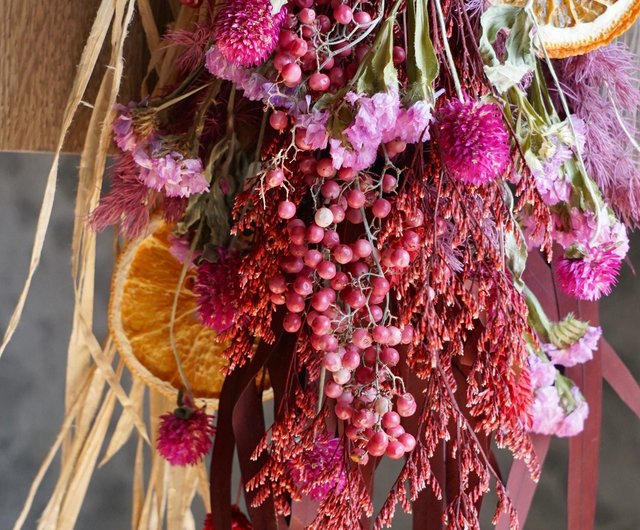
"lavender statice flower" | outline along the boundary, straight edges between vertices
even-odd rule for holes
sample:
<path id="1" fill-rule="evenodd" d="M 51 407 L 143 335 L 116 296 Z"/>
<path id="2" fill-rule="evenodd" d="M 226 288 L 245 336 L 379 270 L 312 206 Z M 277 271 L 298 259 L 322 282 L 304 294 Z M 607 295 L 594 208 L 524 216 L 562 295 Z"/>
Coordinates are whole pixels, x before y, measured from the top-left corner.
<path id="1" fill-rule="evenodd" d="M 614 103 L 629 134 L 636 138 L 635 116 L 640 108 L 640 88 L 637 82 L 640 78 L 637 57 L 624 43 L 618 42 L 585 54 L 558 61 L 558 73 L 564 90 L 574 113 L 584 121 L 586 142 L 583 153 L 588 173 L 599 185 L 612 208 L 619 214 L 628 226 L 633 227 L 640 225 L 640 172 L 632 145 L 614 109 Z"/>
<path id="2" fill-rule="evenodd" d="M 543 344 L 543 348 L 554 364 L 570 367 L 589 361 L 593 358 L 593 352 L 597 349 L 599 341 L 602 335 L 602 329 L 598 326 L 589 326 L 583 336 L 571 345 L 562 348 L 550 343 Z"/>
<path id="3" fill-rule="evenodd" d="M 262 64 L 277 47 L 280 29 L 287 15 L 287 7 L 282 7 L 277 13 L 273 13 L 273 4 L 268 0 L 227 0 L 222 6 L 216 18 L 215 25 L 216 45 L 222 55 L 232 64 L 243 67 L 248 67 Z"/>
<path id="4" fill-rule="evenodd" d="M 464 102 L 453 98 L 443 106 L 438 113 L 436 126 L 441 159 L 448 174 L 453 178 L 468 184 L 481 185 L 500 177 L 505 173 L 510 161 L 510 150 L 509 137 L 504 125 L 500 110 L 496 104 L 484 104 L 471 100 Z"/>
<path id="5" fill-rule="evenodd" d="M 203 167 L 200 158 L 186 158 L 180 153 L 175 150 L 161 156 L 153 155 L 149 156 L 145 148 L 139 147 L 133 154 L 135 162 L 140 166 L 139 179 L 150 189 L 163 192 L 168 197 L 188 197 L 208 190 L 209 185 L 203 174 Z M 157 152 L 161 145 L 158 140 L 151 145 L 152 152 Z"/>
<path id="6" fill-rule="evenodd" d="M 296 126 L 304 130 L 304 142 L 310 150 L 323 149 L 327 147 L 328 140 L 327 125 L 329 114 L 327 111 L 319 111 L 315 109 L 310 112 L 296 115 Z"/>
<path id="7" fill-rule="evenodd" d="M 138 143 L 138 139 L 135 133 L 131 111 L 135 104 L 131 102 L 128 107 L 120 104 L 117 104 L 113 107 L 117 114 L 112 126 L 115 140 L 117 147 L 125 152 L 133 152 Z"/>

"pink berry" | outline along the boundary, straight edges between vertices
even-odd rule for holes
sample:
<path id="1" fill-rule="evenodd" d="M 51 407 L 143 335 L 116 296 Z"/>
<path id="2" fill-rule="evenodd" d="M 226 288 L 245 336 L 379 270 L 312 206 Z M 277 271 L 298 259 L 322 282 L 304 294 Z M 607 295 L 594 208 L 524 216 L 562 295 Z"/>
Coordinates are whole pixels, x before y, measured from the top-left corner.
<path id="1" fill-rule="evenodd" d="M 396 366 L 400 359 L 399 352 L 394 348 L 388 347 L 382 349 L 380 353 L 380 361 L 387 366 L 392 367 Z"/>
<path id="2" fill-rule="evenodd" d="M 281 71 L 282 78 L 287 86 L 292 87 L 296 86 L 299 84 L 302 77 L 302 71 L 299 65 L 293 62 L 285 65 L 284 66 Z"/>
<path id="3" fill-rule="evenodd" d="M 387 173 L 388 174 L 383 175 L 382 182 L 382 186 L 383 190 L 385 193 L 389 193 L 393 191 L 396 187 L 397 183 L 397 179 L 392 175 Z"/>
<path id="4" fill-rule="evenodd" d="M 367 450 L 371 456 L 380 456 L 384 455 L 386 450 L 389 443 L 388 436 L 383 432 L 375 432 L 367 444 Z"/>
<path id="5" fill-rule="evenodd" d="M 291 312 L 296 313 L 300 313 L 304 311 L 305 305 L 304 298 L 297 293 L 293 292 L 288 292 L 285 296 L 285 301 L 287 308 Z"/>
<path id="6" fill-rule="evenodd" d="M 330 282 L 331 288 L 337 291 L 341 291 L 347 287 L 350 282 L 348 276 L 343 272 L 337 272 Z M 366 304 L 366 298 L 365 301 Z"/>
<path id="7" fill-rule="evenodd" d="M 375 217 L 380 218 L 386 218 L 390 213 L 392 208 L 391 204 L 388 200 L 380 198 L 375 201 L 372 206 L 372 212 Z"/>
<path id="8" fill-rule="evenodd" d="M 297 57 L 303 57 L 307 53 L 309 48 L 307 43 L 304 39 L 300 38 L 295 38 L 286 49 L 294 56 Z"/>
<path id="9" fill-rule="evenodd" d="M 297 37 L 295 33 L 291 31 L 285 30 L 280 31 L 278 45 L 281 48 L 288 48 L 291 44 Z"/>
<path id="10" fill-rule="evenodd" d="M 403 433 L 397 438 L 400 443 L 404 446 L 406 452 L 412 452 L 416 445 L 416 440 L 414 436 L 408 433 Z"/>
<path id="11" fill-rule="evenodd" d="M 286 200 L 281 202 L 278 206 L 278 214 L 280 218 L 285 219 L 290 219 L 294 217 L 296 212 L 296 207 L 294 203 Z"/>
<path id="12" fill-rule="evenodd" d="M 355 374 L 355 378 L 358 383 L 362 385 L 366 385 L 372 383 L 376 377 L 376 373 L 371 367 L 361 366 L 356 369 Z"/>
<path id="13" fill-rule="evenodd" d="M 285 316 L 283 320 L 283 328 L 288 332 L 293 333 L 297 332 L 300 328 L 302 324 L 302 319 L 298 314 L 294 313 L 288 312 Z"/>
<path id="14" fill-rule="evenodd" d="M 349 404 L 343 401 L 338 400 L 334 408 L 334 411 L 337 417 L 342 420 L 347 420 L 351 418 L 353 410 Z"/>
<path id="15" fill-rule="evenodd" d="M 400 436 L 405 433 L 405 428 L 401 425 L 397 425 L 397 426 L 386 429 L 385 430 L 388 435 L 397 439 Z"/>
<path id="16" fill-rule="evenodd" d="M 315 269 L 322 260 L 322 255 L 319 251 L 314 249 L 311 249 L 306 251 L 303 257 L 304 262 L 309 268 Z"/>
<path id="17" fill-rule="evenodd" d="M 293 243 L 289 245 L 289 251 L 290 255 L 300 258 L 303 258 L 308 248 L 306 244 L 299 244 Z"/>
<path id="18" fill-rule="evenodd" d="M 312 24 L 316 19 L 316 14 L 315 10 L 314 10 L 309 7 L 304 7 L 298 14 L 298 18 L 302 24 Z"/>
<path id="19" fill-rule="evenodd" d="M 401 343 L 404 344 L 408 344 L 412 343 L 414 331 L 413 326 L 409 325 L 407 325 L 402 331 Z"/>
<path id="20" fill-rule="evenodd" d="M 340 185 L 336 182 L 332 180 L 326 180 L 321 187 L 321 193 L 325 199 L 331 200 L 339 198 L 340 193 Z"/>
<path id="21" fill-rule="evenodd" d="M 299 168 L 302 173 L 306 175 L 314 174 L 316 169 L 316 159 L 309 157 L 307 158 L 303 158 L 299 164 Z"/>
<path id="22" fill-rule="evenodd" d="M 364 239 L 357 239 L 351 246 L 355 255 L 360 258 L 365 258 L 371 255 L 373 249 L 371 244 L 368 240 Z"/>
<path id="23" fill-rule="evenodd" d="M 374 322 L 378 322 L 382 319 L 383 315 L 383 311 L 381 307 L 377 305 L 371 305 L 369 308 L 370 313 L 373 318 Z"/>
<path id="24" fill-rule="evenodd" d="M 351 372 L 344 368 L 342 368 L 335 372 L 334 372 L 332 376 L 334 381 L 338 384 L 344 385 L 348 383 L 351 378 Z"/>
<path id="25" fill-rule="evenodd" d="M 339 385 L 333 381 L 328 381 L 325 386 L 324 391 L 326 396 L 333 399 L 340 397 L 343 392 L 343 386 Z"/>
<path id="26" fill-rule="evenodd" d="M 331 329 L 331 322 L 329 318 L 323 315 L 319 315 L 319 316 L 315 318 L 311 324 L 311 327 L 316 335 L 326 335 Z"/>
<path id="27" fill-rule="evenodd" d="M 409 230 L 404 232 L 402 239 L 402 243 L 407 250 L 411 250 L 416 251 L 420 246 L 421 239 L 419 235 L 415 231 Z"/>
<path id="28" fill-rule="evenodd" d="M 347 286 L 349 287 L 344 288 L 342 295 L 343 300 L 353 309 L 358 309 L 364 306 L 367 301 L 366 296 L 361 292 L 363 291 L 351 286 Z"/>
<path id="29" fill-rule="evenodd" d="M 300 295 L 304 297 L 308 296 L 313 290 L 313 282 L 309 278 L 302 276 L 298 276 L 294 282 L 293 287 L 294 291 Z"/>
<path id="30" fill-rule="evenodd" d="M 353 350 L 348 350 L 344 355 L 342 359 L 342 363 L 344 367 L 350 370 L 355 370 L 359 366 L 361 361 L 360 356 L 357 351 Z"/>
<path id="31" fill-rule="evenodd" d="M 272 293 L 279 294 L 283 294 L 286 290 L 286 280 L 283 275 L 279 274 L 273 277 L 269 281 L 269 289 Z"/>
<path id="32" fill-rule="evenodd" d="M 331 225 L 334 221 L 334 217 L 332 212 L 329 208 L 323 207 L 316 211 L 314 218 L 315 224 L 322 228 L 325 228 Z"/>
<path id="33" fill-rule="evenodd" d="M 326 353 L 323 360 L 323 365 L 328 371 L 332 372 L 336 372 L 342 368 L 342 362 L 339 356 L 335 353 Z"/>
<path id="34" fill-rule="evenodd" d="M 386 344 L 390 336 L 388 329 L 385 326 L 379 325 L 373 329 L 372 334 L 373 340 L 380 344 Z"/>
<path id="35" fill-rule="evenodd" d="M 319 176 L 323 178 L 333 178 L 336 174 L 336 170 L 333 166 L 333 162 L 331 158 L 323 158 L 319 160 L 318 159 L 316 167 L 316 171 Z"/>
<path id="36" fill-rule="evenodd" d="M 272 293 L 271 293 L 269 297 L 270 301 L 276 305 L 284 305 L 285 303 L 285 298 L 284 294 Z"/>
<path id="37" fill-rule="evenodd" d="M 359 429 L 354 425 L 347 425 L 344 430 L 345 434 L 345 435 L 348 439 L 353 441 L 357 440 L 360 434 L 360 429 Z"/>
<path id="38" fill-rule="evenodd" d="M 382 416 L 389 412 L 391 404 L 389 399 L 385 397 L 381 396 L 376 399 L 374 404 L 374 408 L 378 414 Z"/>
<path id="39" fill-rule="evenodd" d="M 390 258 L 393 266 L 399 268 L 407 268 L 410 264 L 410 255 L 406 250 L 402 249 L 395 249 L 392 253 Z"/>
<path id="40" fill-rule="evenodd" d="M 349 208 L 346 213 L 346 216 L 347 220 L 353 224 L 362 224 L 363 222 L 363 218 L 362 213 L 360 209 L 357 209 Z"/>
<path id="41" fill-rule="evenodd" d="M 385 295 L 389 292 L 390 288 L 390 284 L 386 278 L 379 276 L 372 278 L 371 282 L 372 290 L 374 294 Z"/>
<path id="42" fill-rule="evenodd" d="M 314 224 L 312 224 L 306 228 L 305 233 L 305 238 L 308 243 L 316 244 L 321 242 L 323 240 L 325 232 L 322 228 Z"/>
<path id="43" fill-rule="evenodd" d="M 353 252 L 349 246 L 344 244 L 339 244 L 333 251 L 333 256 L 336 262 L 343 264 L 349 263 L 353 257 Z"/>
<path id="44" fill-rule="evenodd" d="M 331 289 L 326 288 L 314 294 L 311 300 L 311 304 L 314 309 L 320 312 L 326 311 L 335 300 L 336 297 L 335 292 Z"/>
<path id="45" fill-rule="evenodd" d="M 333 214 L 334 218 L 334 222 L 337 224 L 343 222 L 346 216 L 345 210 L 340 206 L 338 205 L 330 205 L 329 208 Z M 332 181 L 328 181 L 332 183 L 334 182 Z"/>
<path id="46" fill-rule="evenodd" d="M 336 275 L 336 267 L 334 263 L 327 261 L 323 261 L 319 263 L 316 269 L 317 272 L 320 277 L 325 280 L 329 280 L 333 279 Z"/>
<path id="47" fill-rule="evenodd" d="M 357 171 L 352 168 L 342 168 L 338 171 L 337 175 L 338 179 L 342 180 L 344 182 L 350 182 L 354 180 L 357 176 Z"/>
<path id="48" fill-rule="evenodd" d="M 278 131 L 282 131 L 288 126 L 289 120 L 286 113 L 282 111 L 274 111 L 271 115 L 269 119 L 270 124 L 272 128 Z"/>
<path id="49" fill-rule="evenodd" d="M 359 11 L 355 13 L 354 13 L 353 17 L 355 22 L 360 25 L 366 25 L 370 24 L 372 20 L 371 16 L 367 12 L 363 11 Z"/>
<path id="50" fill-rule="evenodd" d="M 347 191 L 346 196 L 349 207 L 354 209 L 358 209 L 364 206 L 366 199 L 365 194 L 360 190 L 354 190 Z"/>
<path id="51" fill-rule="evenodd" d="M 315 73 L 310 76 L 309 81 L 309 87 L 313 90 L 320 92 L 323 92 L 329 89 L 331 81 L 328 75 L 321 73 Z"/>
<path id="52" fill-rule="evenodd" d="M 363 328 L 357 328 L 352 335 L 352 341 L 355 346 L 360 349 L 364 349 L 369 348 L 372 344 L 373 340 L 371 336 L 367 330 Z"/>
<path id="53" fill-rule="evenodd" d="M 338 246 L 340 243 L 340 237 L 335 230 L 330 230 L 325 232 L 322 243 L 325 247 L 331 250 Z"/>
<path id="54" fill-rule="evenodd" d="M 404 62 L 406 58 L 406 54 L 405 49 L 399 46 L 394 46 L 393 49 L 393 60 L 394 64 L 398 65 Z"/>
<path id="55" fill-rule="evenodd" d="M 406 393 L 397 398 L 396 405 L 399 416 L 407 417 L 412 416 L 416 412 L 417 406 L 416 402 L 412 394 Z"/>
<path id="56" fill-rule="evenodd" d="M 382 417 L 382 425 L 384 429 L 389 429 L 395 427 L 400 424 L 401 420 L 400 415 L 396 412 L 390 411 L 385 413 Z"/>
<path id="57" fill-rule="evenodd" d="M 342 4 L 338 6 L 333 10 L 333 17 L 337 23 L 345 25 L 351 23 L 353 19 L 353 14 L 352 10 L 347 4 Z"/>
<path id="58" fill-rule="evenodd" d="M 405 451 L 405 446 L 400 442 L 396 440 L 393 440 L 388 443 L 385 453 L 389 458 L 394 459 L 400 459 L 404 455 Z"/>
<path id="59" fill-rule="evenodd" d="M 291 63 L 295 62 L 295 57 L 288 53 L 284 52 L 280 52 L 275 54 L 273 62 L 275 68 L 280 72 L 284 69 L 285 66 Z"/>
<path id="60" fill-rule="evenodd" d="M 402 333 L 400 329 L 398 327 L 394 326 L 388 326 L 388 329 L 390 333 L 390 336 L 388 341 L 388 345 L 391 346 L 395 346 L 401 343 L 402 337 Z"/>

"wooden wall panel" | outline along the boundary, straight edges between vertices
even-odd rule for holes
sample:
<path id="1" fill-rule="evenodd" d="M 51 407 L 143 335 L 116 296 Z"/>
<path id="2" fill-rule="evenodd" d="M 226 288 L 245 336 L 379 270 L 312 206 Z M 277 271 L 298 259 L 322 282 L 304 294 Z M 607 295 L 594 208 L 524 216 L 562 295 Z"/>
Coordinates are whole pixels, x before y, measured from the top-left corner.
<path id="1" fill-rule="evenodd" d="M 2 0 L 3 13 L 0 19 L 0 151 L 50 151 L 54 149 L 58 136 L 64 108 L 76 71 L 76 67 L 93 21 L 100 0 Z M 137 17 L 131 29 L 125 54 L 127 60 L 120 100 L 139 99 L 139 87 L 148 59 L 148 47 Z M 82 145 L 84 132 L 90 113 L 89 108 L 81 108 L 77 113 L 75 122 L 65 145 L 65 152 L 78 152 Z M 167 0 L 153 0 L 154 9 L 160 12 L 160 19 L 166 19 L 168 8 Z M 97 89 L 98 77 L 95 73 L 85 99 L 90 103 Z M 109 49 L 104 49 L 99 64 L 106 64 Z"/>

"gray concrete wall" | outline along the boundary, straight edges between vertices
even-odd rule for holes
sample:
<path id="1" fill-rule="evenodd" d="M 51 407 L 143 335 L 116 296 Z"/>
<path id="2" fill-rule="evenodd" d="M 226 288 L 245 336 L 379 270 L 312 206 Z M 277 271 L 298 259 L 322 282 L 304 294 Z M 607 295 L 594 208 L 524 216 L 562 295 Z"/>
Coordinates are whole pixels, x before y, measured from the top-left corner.
<path id="1" fill-rule="evenodd" d="M 54 439 L 62 421 L 66 351 L 71 319 L 70 242 L 72 229 L 77 157 L 64 157 L 61 165 L 58 194 L 40 268 L 36 275 L 20 327 L 0 363 L 0 526 L 0 530 L 10 529 L 20 510 L 36 471 Z M 25 277 L 35 226 L 50 158 L 43 155 L 0 154 L 0 329 L 5 329 Z M 640 423 L 606 387 L 597 528 L 604 530 L 640 530 Z M 125 530 L 129 524 L 130 476 L 133 448 L 130 443 L 113 461 L 96 473 L 77 527 L 81 530 Z M 618 289 L 603 304 L 603 324 L 608 338 L 628 364 L 636 378 L 640 379 L 640 280 L 626 267 Z M 566 458 L 566 441 L 557 440 L 553 444 L 527 529 L 559 530 L 565 527 L 564 499 Z M 107 304 L 110 270 L 110 235 L 100 239 L 97 279 L 96 330 L 100 337 L 106 332 L 104 309 Z M 45 481 L 25 529 L 35 528 L 37 515 L 41 512 L 52 489 L 56 465 Z M 631 262 L 640 267 L 640 237 L 632 243 Z M 394 528 L 401 530 L 408 528 L 406 518 L 399 518 Z"/>

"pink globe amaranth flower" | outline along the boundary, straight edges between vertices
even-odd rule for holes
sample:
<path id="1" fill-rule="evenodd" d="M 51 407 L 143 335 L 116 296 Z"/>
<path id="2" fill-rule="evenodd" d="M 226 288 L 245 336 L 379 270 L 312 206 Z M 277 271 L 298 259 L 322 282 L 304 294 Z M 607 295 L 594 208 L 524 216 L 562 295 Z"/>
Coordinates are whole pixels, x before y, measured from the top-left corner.
<path id="1" fill-rule="evenodd" d="M 231 530 L 252 530 L 253 526 L 249 519 L 245 516 L 237 505 L 231 505 Z M 215 530 L 213 522 L 213 518 L 212 514 L 208 514 L 205 518 L 204 526 L 202 530 Z"/>
<path id="2" fill-rule="evenodd" d="M 158 429 L 156 447 L 161 456 L 174 466 L 196 465 L 212 447 L 212 437 L 215 433 L 215 429 L 212 423 L 213 417 L 201 409 L 193 409 L 189 407 L 183 406 L 172 412 L 162 415 L 160 424 Z"/>
<path id="3" fill-rule="evenodd" d="M 462 101 L 453 98 L 438 111 L 436 127 L 442 163 L 450 176 L 467 184 L 481 185 L 501 177 L 508 167 L 510 160 L 510 148 L 509 137 L 504 125 L 499 107 L 494 104 L 484 104 L 474 101 Z"/>
<path id="4" fill-rule="evenodd" d="M 199 313 L 203 323 L 208 327 L 219 333 L 226 331 L 233 325 L 236 314 L 235 300 L 239 298 L 239 282 L 238 271 L 241 261 L 240 255 L 236 252 L 221 248 L 218 251 L 218 258 L 217 262 L 203 261 L 198 268 L 197 280 L 194 287 L 194 291 L 198 298 Z"/>
<path id="5" fill-rule="evenodd" d="M 597 349 L 599 341 L 602 335 L 602 329 L 598 327 L 589 326 L 583 336 L 576 342 L 565 348 L 559 348 L 552 344 L 544 344 L 543 348 L 554 364 L 570 367 L 589 361 L 593 358 L 593 352 Z"/>
<path id="6" fill-rule="evenodd" d="M 345 486 L 346 477 L 341 462 L 344 457 L 343 447 L 338 438 L 333 438 L 326 434 L 316 440 L 315 446 L 312 450 L 304 452 L 289 463 L 291 475 L 299 491 L 307 495 L 313 500 L 320 501 L 324 499 L 330 491 L 335 490 L 339 493 Z"/>
<path id="7" fill-rule="evenodd" d="M 272 3 L 268 0 L 226 0 L 219 12 L 215 22 L 216 45 L 224 57 L 230 62 L 238 66 L 247 67 L 258 65 L 266 61 L 277 46 L 280 30 L 288 12 L 285 6 L 275 15 L 272 11 Z"/>
<path id="8" fill-rule="evenodd" d="M 594 301 L 599 299 L 603 294 L 608 295 L 617 281 L 622 262 L 628 251 L 629 247 L 628 239 L 624 225 L 619 222 L 615 222 L 611 225 L 601 227 L 596 240 L 578 247 L 580 256 L 576 257 L 571 255 L 560 257 L 557 262 L 556 270 L 559 283 L 564 292 L 579 299 Z"/>

